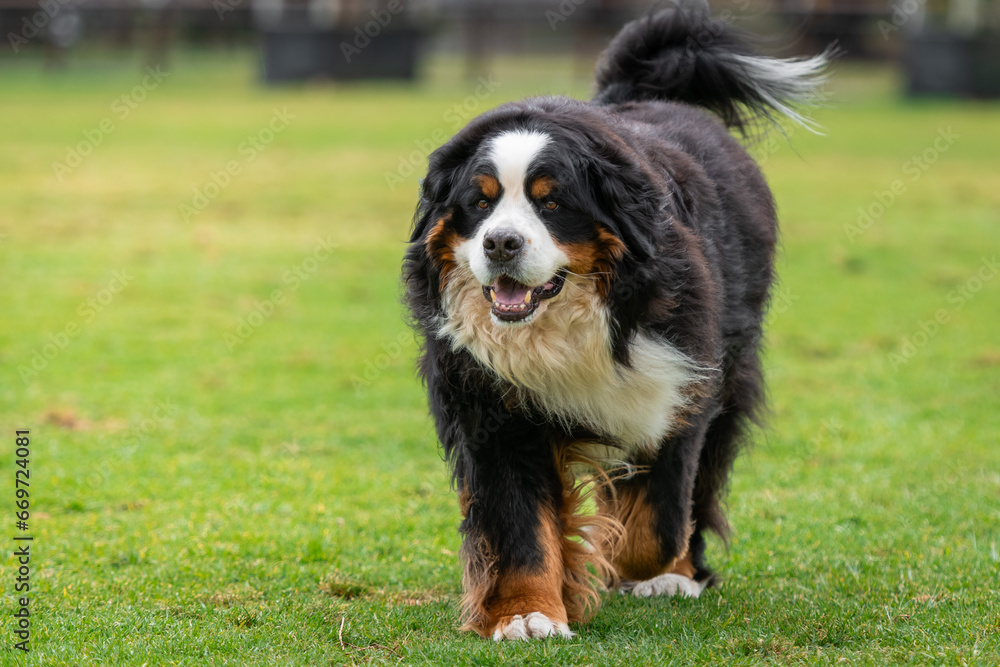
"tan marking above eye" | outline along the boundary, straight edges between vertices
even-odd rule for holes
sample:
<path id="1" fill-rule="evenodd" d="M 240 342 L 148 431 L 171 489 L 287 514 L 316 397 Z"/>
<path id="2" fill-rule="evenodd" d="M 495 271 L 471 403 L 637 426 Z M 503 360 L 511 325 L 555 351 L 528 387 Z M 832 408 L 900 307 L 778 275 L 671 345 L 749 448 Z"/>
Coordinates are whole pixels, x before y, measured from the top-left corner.
<path id="1" fill-rule="evenodd" d="M 492 199 L 497 199 L 500 194 L 500 183 L 495 177 L 485 174 L 480 174 L 473 177 L 473 181 L 477 184 L 485 197 Z"/>
<path id="2" fill-rule="evenodd" d="M 552 178 L 547 176 L 542 176 L 535 179 L 530 186 L 530 195 L 537 200 L 545 199 L 551 193 L 556 185 L 556 181 Z"/>

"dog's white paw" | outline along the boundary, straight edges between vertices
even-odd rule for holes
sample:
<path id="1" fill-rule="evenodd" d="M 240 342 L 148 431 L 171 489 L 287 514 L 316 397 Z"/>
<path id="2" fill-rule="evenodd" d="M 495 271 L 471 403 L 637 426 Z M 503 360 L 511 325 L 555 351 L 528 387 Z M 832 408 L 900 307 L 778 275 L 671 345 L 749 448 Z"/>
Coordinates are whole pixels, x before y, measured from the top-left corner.
<path id="1" fill-rule="evenodd" d="M 707 585 L 707 581 L 700 583 L 686 576 L 670 573 L 666 573 L 645 581 L 631 582 L 622 589 L 623 593 L 628 591 L 638 597 L 675 596 L 698 598 Z"/>
<path id="2" fill-rule="evenodd" d="M 541 612 L 532 612 L 526 615 L 515 615 L 508 621 L 499 623 L 494 631 L 493 638 L 496 642 L 504 639 L 513 640 L 527 640 L 535 638 L 543 638 L 551 636 L 570 638 L 576 635 L 569 628 L 567 624 L 553 621 Z"/>

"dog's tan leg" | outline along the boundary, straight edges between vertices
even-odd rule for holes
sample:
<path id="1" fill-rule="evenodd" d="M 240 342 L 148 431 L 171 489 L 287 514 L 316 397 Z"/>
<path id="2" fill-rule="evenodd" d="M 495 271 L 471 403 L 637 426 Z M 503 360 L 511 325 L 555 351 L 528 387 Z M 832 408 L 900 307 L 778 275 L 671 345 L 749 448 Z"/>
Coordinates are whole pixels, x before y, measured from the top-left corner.
<path id="1" fill-rule="evenodd" d="M 561 527 L 553 511 L 543 510 L 539 512 L 536 538 L 544 556 L 534 568 L 499 570 L 487 544 L 482 539 L 477 543 L 467 542 L 463 549 L 466 562 L 463 605 L 468 620 L 463 629 L 469 629 L 496 640 L 541 638 L 551 636 L 572 637 L 573 633 L 569 630 L 567 610 L 563 601 L 564 573 Z"/>
<path id="2" fill-rule="evenodd" d="M 640 597 L 667 595 L 679 595 L 697 598 L 705 587 L 706 583 L 694 581 L 696 570 L 687 551 L 671 557 L 665 554 L 656 531 L 656 520 L 654 509 L 648 501 L 643 486 L 638 484 L 620 487 L 614 496 L 606 491 L 599 496 L 599 508 L 619 521 L 624 528 L 624 535 L 613 558 L 613 563 L 621 582 L 621 589 Z"/>

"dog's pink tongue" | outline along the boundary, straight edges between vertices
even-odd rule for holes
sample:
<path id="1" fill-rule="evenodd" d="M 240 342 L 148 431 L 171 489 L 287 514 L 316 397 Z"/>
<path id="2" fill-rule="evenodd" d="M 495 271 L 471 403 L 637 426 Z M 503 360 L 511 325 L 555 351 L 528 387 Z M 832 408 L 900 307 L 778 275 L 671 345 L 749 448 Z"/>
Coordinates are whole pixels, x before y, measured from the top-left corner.
<path id="1" fill-rule="evenodd" d="M 514 305 L 525 303 L 528 299 L 531 288 L 521 284 L 506 276 L 501 276 L 493 283 L 493 290 L 497 304 Z"/>

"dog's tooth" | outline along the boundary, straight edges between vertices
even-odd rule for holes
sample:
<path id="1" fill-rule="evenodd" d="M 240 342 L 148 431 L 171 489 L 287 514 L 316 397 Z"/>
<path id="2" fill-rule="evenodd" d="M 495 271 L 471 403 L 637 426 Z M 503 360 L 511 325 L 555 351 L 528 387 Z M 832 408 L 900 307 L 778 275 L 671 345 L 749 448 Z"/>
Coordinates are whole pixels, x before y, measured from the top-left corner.
<path id="1" fill-rule="evenodd" d="M 495 290 L 491 289 L 490 292 L 491 297 L 492 301 L 496 302 L 496 295 Z"/>
<path id="2" fill-rule="evenodd" d="M 524 302 L 526 304 L 530 302 L 531 296 L 532 294 L 531 290 L 528 290 L 525 297 Z"/>

